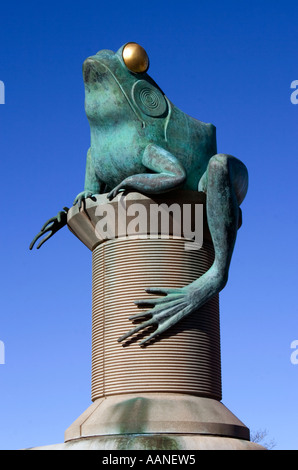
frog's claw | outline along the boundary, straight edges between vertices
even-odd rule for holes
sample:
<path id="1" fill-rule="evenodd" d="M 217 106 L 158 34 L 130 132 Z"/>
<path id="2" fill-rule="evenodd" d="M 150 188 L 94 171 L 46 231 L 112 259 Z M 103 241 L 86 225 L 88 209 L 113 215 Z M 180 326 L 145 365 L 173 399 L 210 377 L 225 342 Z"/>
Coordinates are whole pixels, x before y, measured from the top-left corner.
<path id="1" fill-rule="evenodd" d="M 73 203 L 73 205 L 79 204 L 78 205 L 79 211 L 81 208 L 84 200 L 88 198 L 93 198 L 95 197 L 93 192 L 88 190 L 83 190 L 85 191 L 80 192 L 76 197 Z"/>
<path id="2" fill-rule="evenodd" d="M 57 216 L 53 217 L 46 222 L 43 226 L 40 231 L 34 238 L 31 243 L 29 247 L 30 250 L 32 250 L 37 240 L 46 234 L 47 234 L 43 240 L 38 244 L 37 249 L 38 249 L 50 238 L 59 230 L 67 224 L 67 214 L 70 208 L 64 207 L 62 211 L 58 212 Z"/>
<path id="3" fill-rule="evenodd" d="M 116 197 L 119 192 L 124 189 L 126 188 L 122 185 L 122 183 L 120 184 L 113 189 L 113 190 L 108 193 L 107 197 L 110 201 L 111 200 Z"/>

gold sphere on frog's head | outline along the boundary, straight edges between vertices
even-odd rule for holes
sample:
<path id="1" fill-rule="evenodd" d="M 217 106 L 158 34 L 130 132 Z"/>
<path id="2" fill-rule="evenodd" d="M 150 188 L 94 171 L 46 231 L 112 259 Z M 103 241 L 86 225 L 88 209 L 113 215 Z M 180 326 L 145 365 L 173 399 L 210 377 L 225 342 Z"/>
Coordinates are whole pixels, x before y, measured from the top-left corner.
<path id="1" fill-rule="evenodd" d="M 131 71 L 135 73 L 144 73 L 148 70 L 149 66 L 149 59 L 147 54 L 143 47 L 134 42 L 130 42 L 125 45 L 123 49 L 122 54 L 123 60 L 127 68 Z"/>

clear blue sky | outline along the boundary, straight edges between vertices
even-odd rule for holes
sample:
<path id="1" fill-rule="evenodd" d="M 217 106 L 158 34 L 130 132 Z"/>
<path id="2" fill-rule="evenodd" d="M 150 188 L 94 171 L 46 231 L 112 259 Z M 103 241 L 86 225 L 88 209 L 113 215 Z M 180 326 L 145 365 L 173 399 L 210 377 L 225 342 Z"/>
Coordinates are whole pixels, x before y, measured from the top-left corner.
<path id="1" fill-rule="evenodd" d="M 116 50 L 126 42 L 137 41 L 147 50 L 151 63 L 149 72 L 174 104 L 188 114 L 217 126 L 218 151 L 235 155 L 247 164 L 250 176 L 249 194 L 243 204 L 243 225 L 239 233 L 231 268 L 228 285 L 221 295 L 221 315 L 223 402 L 253 431 L 268 429 L 268 439 L 275 439 L 277 449 L 298 449 L 297 420 L 298 365 L 291 364 L 291 342 L 298 339 L 297 290 L 297 190 L 298 156 L 297 152 L 298 106 L 291 103 L 291 82 L 298 79 L 297 57 L 298 37 L 297 21 L 298 1 L 261 0 L 239 1 L 112 1 L 71 1 L 29 2 L 6 2 L 1 5 L 0 54 L 0 78 L 6 85 L 6 104 L 0 106 L 0 152 L 2 166 L 0 340 L 5 343 L 6 363 L 0 366 L 0 449 L 16 449 L 63 442 L 64 430 L 90 405 L 91 335 L 91 253 L 65 228 L 38 251 L 29 252 L 29 243 L 44 222 L 66 205 L 83 189 L 86 152 L 89 145 L 89 127 L 84 111 L 84 93 L 81 69 L 84 58 L 104 48 Z"/>

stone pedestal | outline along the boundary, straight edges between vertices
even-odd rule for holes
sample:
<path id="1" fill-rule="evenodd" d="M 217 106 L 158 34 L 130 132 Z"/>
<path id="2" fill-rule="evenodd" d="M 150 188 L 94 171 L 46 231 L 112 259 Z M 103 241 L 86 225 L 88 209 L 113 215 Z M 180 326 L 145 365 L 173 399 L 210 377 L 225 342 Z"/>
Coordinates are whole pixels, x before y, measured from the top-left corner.
<path id="1" fill-rule="evenodd" d="M 222 404 L 219 311 L 218 295 L 194 314 L 184 319 L 144 347 L 139 346 L 139 341 L 149 334 L 147 330 L 124 342 L 118 342 L 118 338 L 134 327 L 128 317 L 141 311 L 133 301 L 152 297 L 144 291 L 148 287 L 183 287 L 203 275 L 213 262 L 213 248 L 205 213 L 205 196 L 201 193 L 176 191 L 162 196 L 148 197 L 135 193 L 120 195 L 111 202 L 106 199 L 106 195 L 97 196 L 95 200 L 88 199 L 80 212 L 76 205 L 68 213 L 68 227 L 92 252 L 93 263 L 92 310 L 92 385 L 91 395 L 93 403 L 65 432 L 65 443 L 43 448 L 71 450 L 75 449 L 144 450 L 263 449 L 250 441 L 248 428 Z M 158 224 L 150 224 L 152 217 L 162 211 L 163 216 Z M 184 224 L 191 224 L 197 247 L 188 239 L 191 231 Z M 152 206 L 158 207 L 158 212 L 151 212 Z M 203 223 L 203 227 L 194 227 L 194 223 Z M 200 248 L 200 228 L 203 243 Z M 169 225 L 164 224 L 168 213 Z"/>

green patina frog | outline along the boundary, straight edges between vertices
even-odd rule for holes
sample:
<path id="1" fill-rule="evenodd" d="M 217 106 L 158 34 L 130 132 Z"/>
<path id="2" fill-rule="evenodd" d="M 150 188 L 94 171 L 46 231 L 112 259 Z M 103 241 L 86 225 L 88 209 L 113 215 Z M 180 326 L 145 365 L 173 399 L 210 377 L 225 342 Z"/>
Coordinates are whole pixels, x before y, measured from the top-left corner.
<path id="1" fill-rule="evenodd" d="M 131 189 L 149 194 L 164 192 L 179 187 L 197 191 L 199 182 L 207 167 L 209 160 L 216 152 L 216 134 L 214 125 L 200 122 L 188 116 L 173 105 L 146 72 L 134 72 L 129 69 L 125 60 L 125 50 L 132 49 L 134 45 L 128 44 L 115 53 L 108 50 L 101 51 L 84 62 L 83 73 L 85 88 L 85 108 L 91 131 L 91 146 L 88 153 L 85 186 L 85 190 L 78 195 L 75 202 L 80 202 L 84 198 L 110 189 L 109 199 L 113 197 L 122 189 Z M 136 44 L 134 52 L 136 59 L 143 60 L 145 71 L 147 66 L 145 51 Z"/>
<path id="2" fill-rule="evenodd" d="M 108 193 L 108 198 L 112 199 L 122 190 L 132 190 L 147 194 L 159 194 L 178 188 L 205 192 L 207 218 L 215 252 L 214 263 L 208 271 L 197 280 L 184 288 L 176 289 L 150 288 L 146 292 L 163 295 L 158 298 L 137 301 L 138 306 L 152 305 L 148 313 L 148 319 L 124 335 L 119 342 L 150 325 L 157 325 L 156 329 L 142 344 L 164 331 L 185 316 L 193 312 L 221 290 L 226 284 L 239 222 L 239 206 L 246 195 L 248 184 L 248 174 L 245 165 L 233 156 L 217 153 L 215 127 L 190 117 L 174 106 L 148 74 L 149 60 L 145 50 L 136 43 L 127 43 L 115 53 L 109 50 L 103 50 L 85 60 L 82 68 L 85 87 L 85 108 L 91 131 L 91 145 L 88 151 L 84 190 L 76 197 L 74 204 L 81 206 L 86 198 L 102 193 Z M 30 245 L 31 250 L 38 238 L 47 233 L 45 239 L 39 244 L 38 248 L 59 229 L 67 223 L 67 207 L 47 222 Z"/>

